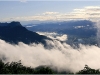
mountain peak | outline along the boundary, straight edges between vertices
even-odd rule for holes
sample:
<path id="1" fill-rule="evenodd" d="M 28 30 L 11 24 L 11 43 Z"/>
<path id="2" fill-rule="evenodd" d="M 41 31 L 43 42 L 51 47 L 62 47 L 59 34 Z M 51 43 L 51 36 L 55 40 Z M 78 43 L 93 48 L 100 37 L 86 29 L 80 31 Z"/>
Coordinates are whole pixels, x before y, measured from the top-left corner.
<path id="1" fill-rule="evenodd" d="M 9 26 L 13 26 L 11 27 L 19 26 L 23 26 L 19 23 L 21 22 L 16 21 L 12 21 L 12 22 L 7 25 Z"/>

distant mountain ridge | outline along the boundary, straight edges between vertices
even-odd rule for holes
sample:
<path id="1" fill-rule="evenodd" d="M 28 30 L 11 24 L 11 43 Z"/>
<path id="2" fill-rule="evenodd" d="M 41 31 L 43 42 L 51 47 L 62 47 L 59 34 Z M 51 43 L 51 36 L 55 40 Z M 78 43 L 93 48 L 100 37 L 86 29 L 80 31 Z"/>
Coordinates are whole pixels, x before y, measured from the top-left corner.
<path id="1" fill-rule="evenodd" d="M 18 42 L 22 42 L 26 44 L 35 43 L 41 43 L 45 44 L 45 39 L 48 39 L 46 36 L 40 35 L 34 32 L 28 30 L 19 23 L 21 22 L 16 22 L 14 21 L 10 23 L 0 23 L 0 39 L 5 40 L 7 42 L 11 43 L 18 44 Z"/>
<path id="2" fill-rule="evenodd" d="M 82 37 L 87 37 L 96 36 L 97 31 L 94 25 L 94 22 L 87 20 L 78 20 L 74 21 L 65 21 L 61 22 L 49 23 L 44 23 L 32 25 L 26 25 L 25 27 L 29 30 L 37 32 L 37 31 L 42 32 L 55 32 L 63 34 L 72 35 Z"/>

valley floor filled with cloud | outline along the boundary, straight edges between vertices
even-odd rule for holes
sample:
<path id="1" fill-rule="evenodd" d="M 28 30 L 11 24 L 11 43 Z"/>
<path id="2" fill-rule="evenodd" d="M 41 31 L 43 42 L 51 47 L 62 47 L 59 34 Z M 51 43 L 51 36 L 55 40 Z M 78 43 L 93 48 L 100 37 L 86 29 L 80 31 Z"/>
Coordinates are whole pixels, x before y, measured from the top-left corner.
<path id="1" fill-rule="evenodd" d="M 75 73 L 84 68 L 85 65 L 89 65 L 91 68 L 98 69 L 100 68 L 100 59 L 99 61 L 100 57 L 100 48 L 96 46 L 92 45 L 93 46 L 83 45 L 80 44 L 80 47 L 76 49 L 73 48 L 69 45 L 64 42 L 62 44 L 59 40 L 55 39 L 51 40 L 53 41 L 47 40 L 47 44 L 49 45 L 53 45 L 52 49 L 47 49 L 41 44 L 33 44 L 35 43 L 28 45 L 21 42 L 20 41 L 18 45 L 16 45 L 10 44 L 4 41 L 5 40 L 0 40 L 0 57 L 6 64 L 6 62 L 10 62 L 14 61 L 16 62 L 20 60 L 21 60 L 22 64 L 26 66 L 30 66 L 34 68 L 35 67 L 39 66 L 44 65 L 50 66 L 51 68 L 56 69 L 59 71 L 70 71 Z M 59 35 L 60 40 L 61 38 L 66 35 L 62 35 L 60 39 L 60 37 Z M 52 36 L 51 36 L 51 37 L 55 38 Z M 52 33 L 55 34 L 57 33 Z"/>

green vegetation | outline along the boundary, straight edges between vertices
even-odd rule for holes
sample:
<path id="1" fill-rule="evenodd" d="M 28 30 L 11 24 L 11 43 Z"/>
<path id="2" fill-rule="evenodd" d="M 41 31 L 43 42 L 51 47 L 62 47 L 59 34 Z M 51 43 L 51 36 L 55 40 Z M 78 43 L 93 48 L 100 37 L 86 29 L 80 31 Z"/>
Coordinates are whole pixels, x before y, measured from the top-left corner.
<path id="1" fill-rule="evenodd" d="M 0 74 L 74 74 L 70 72 L 64 72 L 66 71 L 60 72 L 58 72 L 54 70 L 49 67 L 45 66 L 40 66 L 35 68 L 23 66 L 21 63 L 21 61 L 15 62 L 8 63 L 10 62 L 6 63 L 3 63 L 1 59 L 0 62 Z M 99 69 L 95 70 L 96 69 L 92 69 L 89 67 L 87 66 L 89 65 L 85 65 L 84 69 L 79 71 L 80 72 L 75 73 L 78 74 L 100 74 L 100 73 Z"/>
<path id="2" fill-rule="evenodd" d="M 76 73 L 79 74 L 100 74 L 100 70 L 99 69 L 95 70 L 96 69 L 90 69 L 92 68 L 88 67 L 88 65 L 85 65 L 84 69 Z"/>
<path id="3" fill-rule="evenodd" d="M 38 66 L 40 67 L 35 68 L 35 69 L 30 67 L 26 67 L 21 64 L 21 61 L 17 62 L 13 62 L 4 64 L 1 59 L 0 61 L 0 74 L 53 74 L 54 73 L 53 70 L 52 70 L 48 67 Z"/>

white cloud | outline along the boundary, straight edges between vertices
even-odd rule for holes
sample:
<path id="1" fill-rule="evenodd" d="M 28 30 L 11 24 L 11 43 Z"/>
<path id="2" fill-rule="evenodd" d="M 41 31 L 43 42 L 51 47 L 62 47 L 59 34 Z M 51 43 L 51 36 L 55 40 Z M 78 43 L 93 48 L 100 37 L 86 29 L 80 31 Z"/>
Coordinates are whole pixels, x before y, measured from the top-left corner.
<path id="1" fill-rule="evenodd" d="M 53 32 L 49 33 L 51 32 L 37 32 L 38 34 L 47 36 L 48 37 L 52 39 L 55 39 L 61 41 L 66 41 L 67 39 L 67 35 L 65 34 L 60 34 Z"/>
<path id="2" fill-rule="evenodd" d="M 50 11 L 42 13 L 38 15 L 29 16 L 17 17 L 13 17 L 13 19 L 11 18 L 2 19 L 2 21 L 16 20 L 23 21 L 36 20 L 44 21 L 45 20 L 69 20 L 73 19 L 71 20 L 76 19 L 90 19 L 94 20 L 92 19 L 96 20 L 100 18 L 100 6 L 89 6 L 79 9 L 75 9 L 71 12 L 67 13 L 53 12 L 48 12 Z"/>
<path id="3" fill-rule="evenodd" d="M 63 35 L 61 36 L 57 36 L 56 38 L 61 41 L 66 41 L 67 39 L 67 35 Z"/>
<path id="4" fill-rule="evenodd" d="M 43 13 L 43 15 L 55 15 L 60 13 L 58 12 L 47 12 Z"/>
<path id="5" fill-rule="evenodd" d="M 20 0 L 20 2 L 26 3 L 28 1 L 26 0 Z"/>

